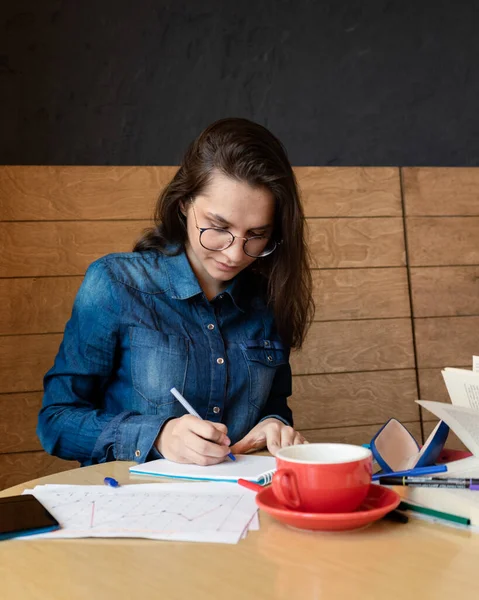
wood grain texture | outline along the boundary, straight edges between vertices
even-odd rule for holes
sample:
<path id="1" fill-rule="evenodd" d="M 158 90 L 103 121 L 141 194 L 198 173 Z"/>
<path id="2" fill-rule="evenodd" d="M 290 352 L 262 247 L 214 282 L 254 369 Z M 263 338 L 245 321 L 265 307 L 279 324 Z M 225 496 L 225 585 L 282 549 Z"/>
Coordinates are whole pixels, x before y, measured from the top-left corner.
<path id="1" fill-rule="evenodd" d="M 377 267 L 396 266 L 405 266 L 405 259 L 404 240 L 402 219 L 393 217 L 389 218 L 370 218 L 310 219 L 307 222 L 309 244 L 313 260 L 313 267 L 318 268 Z"/>
<path id="2" fill-rule="evenodd" d="M 0 489 L 4 489 L 26 481 L 46 475 L 52 474 L 79 467 L 79 463 L 72 461 L 65 461 L 41 451 L 10 454 L 4 454 L 0 455 Z"/>
<path id="3" fill-rule="evenodd" d="M 419 369 L 418 373 L 420 393 L 420 399 L 427 400 L 450 403 L 450 399 L 441 372 L 441 368 L 437 367 L 435 368 Z M 456 366 L 454 365 L 446 365 L 449 366 Z"/>
<path id="4" fill-rule="evenodd" d="M 454 366 L 464 366 L 470 368 L 473 353 L 477 355 L 479 340 L 479 315 L 469 317 L 452 317 L 415 319 L 415 330 L 418 368 Z"/>
<path id="5" fill-rule="evenodd" d="M 313 374 L 383 370 L 414 368 L 411 323 L 409 319 L 380 319 L 372 320 L 321 322 L 313 323 L 302 350 L 291 354 L 291 363 L 294 374 Z"/>
<path id="6" fill-rule="evenodd" d="M 158 166 L 154 167 L 137 166 L 131 167 L 105 166 L 1 166 L 0 171 L 0 220 L 7 221 L 77 220 L 150 219 L 153 213 L 154 205 L 162 189 L 175 174 L 177 167 Z"/>
<path id="7" fill-rule="evenodd" d="M 441 168 L 413 167 L 402 169 L 403 187 L 406 215 L 410 216 L 455 215 L 479 215 L 479 170 L 475 168 Z"/>
<path id="8" fill-rule="evenodd" d="M 479 314 L 479 266 L 466 266 L 464 267 L 413 267 L 410 271 L 414 316 L 418 317 L 475 315 Z"/>
<path id="9" fill-rule="evenodd" d="M 399 169 L 393 167 L 389 168 L 335 167 L 297 167 L 294 169 L 300 188 L 306 216 L 311 217 L 334 217 L 338 216 L 347 217 L 374 216 L 401 216 L 402 212 L 400 190 Z"/>
<path id="10" fill-rule="evenodd" d="M 105 166 L 1 166 L 0 171 L 0 220 L 11 221 L 28 220 L 50 220 L 149 219 L 160 192 L 176 173 L 177 166 L 135 166 L 131 167 Z M 399 173 L 398 168 L 324 167 L 298 167 L 294 169 L 300 187 L 307 216 L 401 216 Z"/>
<path id="11" fill-rule="evenodd" d="M 25 278 L 15 279 L 0 279 L 0 335 L 13 334 L 48 333 L 57 333 L 63 331 L 66 322 L 70 316 L 74 298 L 83 278 L 80 276 L 66 277 Z"/>
<path id="12" fill-rule="evenodd" d="M 385 422 L 378 422 L 377 424 L 373 424 L 349 427 L 345 427 L 325 429 L 309 429 L 301 430 L 302 434 L 309 443 L 344 443 L 360 445 L 369 442 Z M 404 422 L 404 424 L 417 441 L 421 441 L 421 425 L 419 420 L 414 422 Z"/>
<path id="13" fill-rule="evenodd" d="M 0 383 L 0 393 L 38 391 L 42 389 L 43 376 L 52 365 L 62 339 L 62 334 L 47 334 L 42 335 L 8 336 L 0 337 L 0 371 L 2 375 Z"/>
<path id="14" fill-rule="evenodd" d="M 23 277 L 83 274 L 89 264 L 99 257 L 110 252 L 130 251 L 134 242 L 149 223 L 145 221 L 109 221 L 81 222 L 38 222 L 0 223 L 0 277 Z M 391 218 L 370 219 L 322 219 L 309 221 L 310 230 L 311 250 L 316 268 L 400 266 L 404 265 L 404 246 L 401 219 Z"/>
<path id="15" fill-rule="evenodd" d="M 0 422 L 0 453 L 32 451 L 42 449 L 36 433 L 37 417 L 41 406 L 42 398 L 42 392 L 34 392 L 32 393 L 10 394 L 0 394 L 0 413 L 2 416 Z"/>
<path id="16" fill-rule="evenodd" d="M 213 600 L 220 596 L 233 600 L 384 600 L 451 599 L 478 598 L 479 584 L 476 576 L 479 559 L 479 537 L 473 533 L 412 518 L 407 525 L 381 520 L 357 531 L 330 534 L 298 531 L 276 521 L 264 511 L 260 511 L 261 528 L 236 544 L 156 542 L 140 539 L 89 539 L 65 540 L 57 543 L 45 540 L 13 541 L 0 543 L 0 569 L 2 600 L 121 600 L 163 598 L 170 600 Z M 27 487 L 49 483 L 77 485 L 101 485 L 105 476 L 115 477 L 123 486 L 131 482 L 128 472 L 129 462 L 100 464 L 47 477 L 5 490 L 3 495 L 20 494 Z"/>
<path id="17" fill-rule="evenodd" d="M 289 401 L 293 414 L 295 427 L 299 429 L 323 428 L 365 425 L 374 422 L 386 422 L 392 415 L 402 421 L 411 421 L 419 419 L 418 407 L 415 403 L 417 392 L 415 370 L 405 370 L 358 373 L 348 373 L 321 375 L 297 376 L 293 377 L 293 394 Z"/>
<path id="18" fill-rule="evenodd" d="M 479 217 L 471 216 L 469 217 L 408 217 L 406 221 L 409 257 L 410 266 L 472 265 L 479 265 Z"/>
<path id="19" fill-rule="evenodd" d="M 66 275 L 82 275 L 90 263 L 107 253 L 128 251 L 132 249 L 134 241 L 140 236 L 142 230 L 149 224 L 145 221 L 118 221 L 84 222 L 48 222 L 0 223 L 0 277 L 24 277 Z"/>
<path id="20" fill-rule="evenodd" d="M 401 267 L 392 268 L 358 269 L 339 269 L 313 270 L 313 294 L 316 305 L 315 320 L 321 321 L 334 320 L 409 317 L 410 311 L 408 285 L 406 269 Z"/>

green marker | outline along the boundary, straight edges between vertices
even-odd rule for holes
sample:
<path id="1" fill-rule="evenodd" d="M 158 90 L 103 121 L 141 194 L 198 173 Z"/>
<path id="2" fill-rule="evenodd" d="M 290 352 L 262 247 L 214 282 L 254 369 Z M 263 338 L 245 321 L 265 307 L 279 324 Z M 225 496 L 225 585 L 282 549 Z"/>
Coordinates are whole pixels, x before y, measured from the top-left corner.
<path id="1" fill-rule="evenodd" d="M 416 505 L 405 502 L 401 502 L 399 506 L 398 505 L 398 510 L 409 510 L 445 520 L 465 525 L 470 525 L 470 519 L 449 513 L 444 512 L 435 510 L 421 506 Z"/>

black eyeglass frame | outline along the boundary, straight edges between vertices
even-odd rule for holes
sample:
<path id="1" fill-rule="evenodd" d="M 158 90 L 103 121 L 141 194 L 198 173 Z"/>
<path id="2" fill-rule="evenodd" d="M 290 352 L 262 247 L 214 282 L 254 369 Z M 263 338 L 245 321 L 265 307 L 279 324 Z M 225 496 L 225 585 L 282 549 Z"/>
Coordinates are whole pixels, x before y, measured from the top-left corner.
<path id="1" fill-rule="evenodd" d="M 202 247 L 210 251 L 217 251 L 219 252 L 231 247 L 236 239 L 243 239 L 243 252 L 248 256 L 252 258 L 262 258 L 271 255 L 282 242 L 273 240 L 270 237 L 268 243 L 274 243 L 272 249 L 265 254 L 255 255 L 249 254 L 246 250 L 246 245 L 248 241 L 256 239 L 268 239 L 263 236 L 252 236 L 250 237 L 236 236 L 227 229 L 215 227 L 203 228 L 199 227 L 193 204 L 193 200 L 191 200 L 191 205 L 195 220 L 195 225 L 199 232 L 199 242 Z M 223 248 L 217 249 L 209 248 L 202 243 L 202 236 L 204 232 L 209 230 L 227 233 L 231 236 L 231 242 Z"/>

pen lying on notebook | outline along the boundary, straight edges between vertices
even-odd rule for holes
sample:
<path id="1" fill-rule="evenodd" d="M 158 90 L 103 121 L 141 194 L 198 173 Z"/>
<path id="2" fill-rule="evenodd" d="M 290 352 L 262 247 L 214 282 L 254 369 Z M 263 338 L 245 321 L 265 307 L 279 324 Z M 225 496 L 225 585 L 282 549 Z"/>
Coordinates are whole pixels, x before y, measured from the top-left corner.
<path id="1" fill-rule="evenodd" d="M 201 416 L 197 412 L 182 395 L 174 386 L 170 391 L 173 395 L 182 405 L 186 409 L 188 413 L 201 419 Z M 233 453 L 229 452 L 227 456 L 232 460 L 235 461 L 236 459 Z"/>

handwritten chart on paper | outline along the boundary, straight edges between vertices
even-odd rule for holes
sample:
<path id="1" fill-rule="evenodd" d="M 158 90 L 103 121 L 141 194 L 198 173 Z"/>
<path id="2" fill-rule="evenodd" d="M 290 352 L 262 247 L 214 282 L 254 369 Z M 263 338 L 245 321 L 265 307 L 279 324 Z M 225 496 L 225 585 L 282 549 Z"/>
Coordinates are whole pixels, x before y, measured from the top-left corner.
<path id="1" fill-rule="evenodd" d="M 34 494 L 60 523 L 63 529 L 34 537 L 53 538 L 100 537 L 137 537 L 168 540 L 236 543 L 248 529 L 257 512 L 253 494 L 230 484 L 180 484 L 145 484 L 126 486 L 116 489 L 99 486 L 85 486 L 53 485 L 39 486 L 25 492 Z"/>

